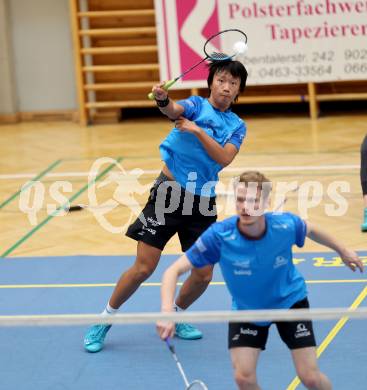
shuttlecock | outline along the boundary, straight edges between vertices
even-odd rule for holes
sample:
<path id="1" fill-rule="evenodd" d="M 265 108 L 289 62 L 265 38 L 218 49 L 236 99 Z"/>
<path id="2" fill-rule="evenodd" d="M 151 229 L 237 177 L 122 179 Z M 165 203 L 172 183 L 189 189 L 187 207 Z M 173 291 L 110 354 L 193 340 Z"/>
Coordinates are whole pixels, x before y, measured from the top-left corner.
<path id="1" fill-rule="evenodd" d="M 234 52 L 237 54 L 243 54 L 248 48 L 247 44 L 243 41 L 238 41 L 234 43 L 233 48 Z"/>

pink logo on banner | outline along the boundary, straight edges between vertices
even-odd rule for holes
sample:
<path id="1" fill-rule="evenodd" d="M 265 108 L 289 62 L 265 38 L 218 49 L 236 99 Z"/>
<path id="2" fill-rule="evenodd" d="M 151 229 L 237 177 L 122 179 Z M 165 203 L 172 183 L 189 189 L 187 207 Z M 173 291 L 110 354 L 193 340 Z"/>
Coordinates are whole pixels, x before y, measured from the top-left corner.
<path id="1" fill-rule="evenodd" d="M 203 49 L 204 44 L 207 39 L 219 31 L 218 7 L 217 0 L 176 0 L 177 23 L 178 29 L 179 46 L 180 64 L 182 72 L 188 69 L 193 65 L 203 59 L 205 56 Z M 205 62 L 193 70 L 183 77 L 183 80 L 206 80 L 208 72 Z M 212 42 L 219 52 L 220 50 L 219 42 Z M 208 15 L 203 14 L 204 6 L 206 11 L 212 12 Z M 190 30 L 190 34 L 186 33 Z"/>

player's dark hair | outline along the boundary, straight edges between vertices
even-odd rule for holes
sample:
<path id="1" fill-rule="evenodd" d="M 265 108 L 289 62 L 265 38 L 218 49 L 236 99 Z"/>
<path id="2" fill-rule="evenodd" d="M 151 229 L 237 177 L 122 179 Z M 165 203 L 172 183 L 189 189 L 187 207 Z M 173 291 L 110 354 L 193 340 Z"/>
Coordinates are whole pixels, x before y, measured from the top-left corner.
<path id="1" fill-rule="evenodd" d="M 209 64 L 209 74 L 207 78 L 207 82 L 209 90 L 209 96 L 210 94 L 211 86 L 213 81 L 214 75 L 221 72 L 226 71 L 230 73 L 232 77 L 240 79 L 240 85 L 239 92 L 242 93 L 246 87 L 246 83 L 248 74 L 246 69 L 244 65 L 239 61 L 225 60 L 219 61 L 211 61 Z"/>

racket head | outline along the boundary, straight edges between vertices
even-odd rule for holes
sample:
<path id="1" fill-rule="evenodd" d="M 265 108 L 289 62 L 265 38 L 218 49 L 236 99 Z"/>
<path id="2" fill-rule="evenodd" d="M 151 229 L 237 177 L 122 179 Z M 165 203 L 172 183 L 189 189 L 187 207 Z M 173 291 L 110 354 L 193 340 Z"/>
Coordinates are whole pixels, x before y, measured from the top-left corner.
<path id="1" fill-rule="evenodd" d="M 208 388 L 205 384 L 205 383 L 200 380 L 194 380 L 194 381 L 190 383 L 188 387 L 185 389 L 190 390 L 208 390 Z"/>
<path id="2" fill-rule="evenodd" d="M 236 55 L 241 54 L 236 49 L 239 42 L 243 43 L 243 47 L 247 47 L 247 36 L 242 30 L 236 29 L 227 29 L 219 32 L 213 35 L 205 42 L 203 50 L 207 58 L 213 61 L 227 61 L 233 59 Z"/>

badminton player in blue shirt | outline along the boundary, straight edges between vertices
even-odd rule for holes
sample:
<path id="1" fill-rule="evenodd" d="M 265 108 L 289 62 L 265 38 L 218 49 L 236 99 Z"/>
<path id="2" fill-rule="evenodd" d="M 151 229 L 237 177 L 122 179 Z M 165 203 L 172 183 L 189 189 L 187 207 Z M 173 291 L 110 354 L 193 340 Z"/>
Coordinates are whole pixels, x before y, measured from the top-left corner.
<path id="1" fill-rule="evenodd" d="M 158 107 L 162 113 L 175 122 L 175 126 L 160 146 L 161 157 L 164 163 L 162 170 L 151 190 L 149 199 L 138 219 L 129 228 L 126 235 L 137 241 L 137 255 L 134 265 L 121 275 L 103 313 L 107 316 L 115 313 L 119 308 L 155 270 L 165 245 L 173 235 L 178 234 L 183 252 L 188 250 L 200 235 L 216 220 L 215 191 L 219 171 L 233 160 L 240 148 L 246 133 L 245 123 L 231 111 L 231 105 L 244 90 L 248 73 L 241 62 L 229 60 L 223 60 L 210 63 L 208 76 L 209 98 L 195 96 L 176 102 L 170 99 L 162 83 L 152 88 Z M 176 301 L 176 310 L 184 310 L 204 292 L 212 276 L 212 264 L 200 269 L 195 269 L 185 282 Z M 90 352 L 98 352 L 103 348 L 105 336 L 110 328 L 107 317 L 106 324 L 95 325 L 89 329 L 84 339 L 84 348 Z M 184 339 L 195 339 L 203 337 L 201 332 L 190 324 L 177 324 L 176 335 Z"/>
<path id="2" fill-rule="evenodd" d="M 271 189 L 271 182 L 260 172 L 245 172 L 240 177 L 235 189 L 237 215 L 211 225 L 183 256 L 167 269 L 163 277 L 162 290 L 162 312 L 172 312 L 174 295 L 178 276 L 190 270 L 219 263 L 226 285 L 232 297 L 233 310 L 289 309 L 308 308 L 307 292 L 304 278 L 293 264 L 292 245 L 302 247 L 306 237 L 338 252 L 345 265 L 354 271 L 358 268 L 362 273 L 363 265 L 355 252 L 347 249 L 339 242 L 321 230 L 291 213 L 264 213 Z M 265 349 L 270 323 L 229 323 L 228 342 L 236 381 L 239 389 L 261 389 L 257 383 L 256 370 L 257 362 L 261 351 Z M 311 321 L 276 322 L 279 334 L 290 350 L 297 373 L 300 379 L 308 389 L 331 389 L 331 382 L 319 369 L 317 363 L 315 338 Z M 158 322 L 157 328 L 162 340 L 172 336 L 174 329 L 172 323 Z"/>

